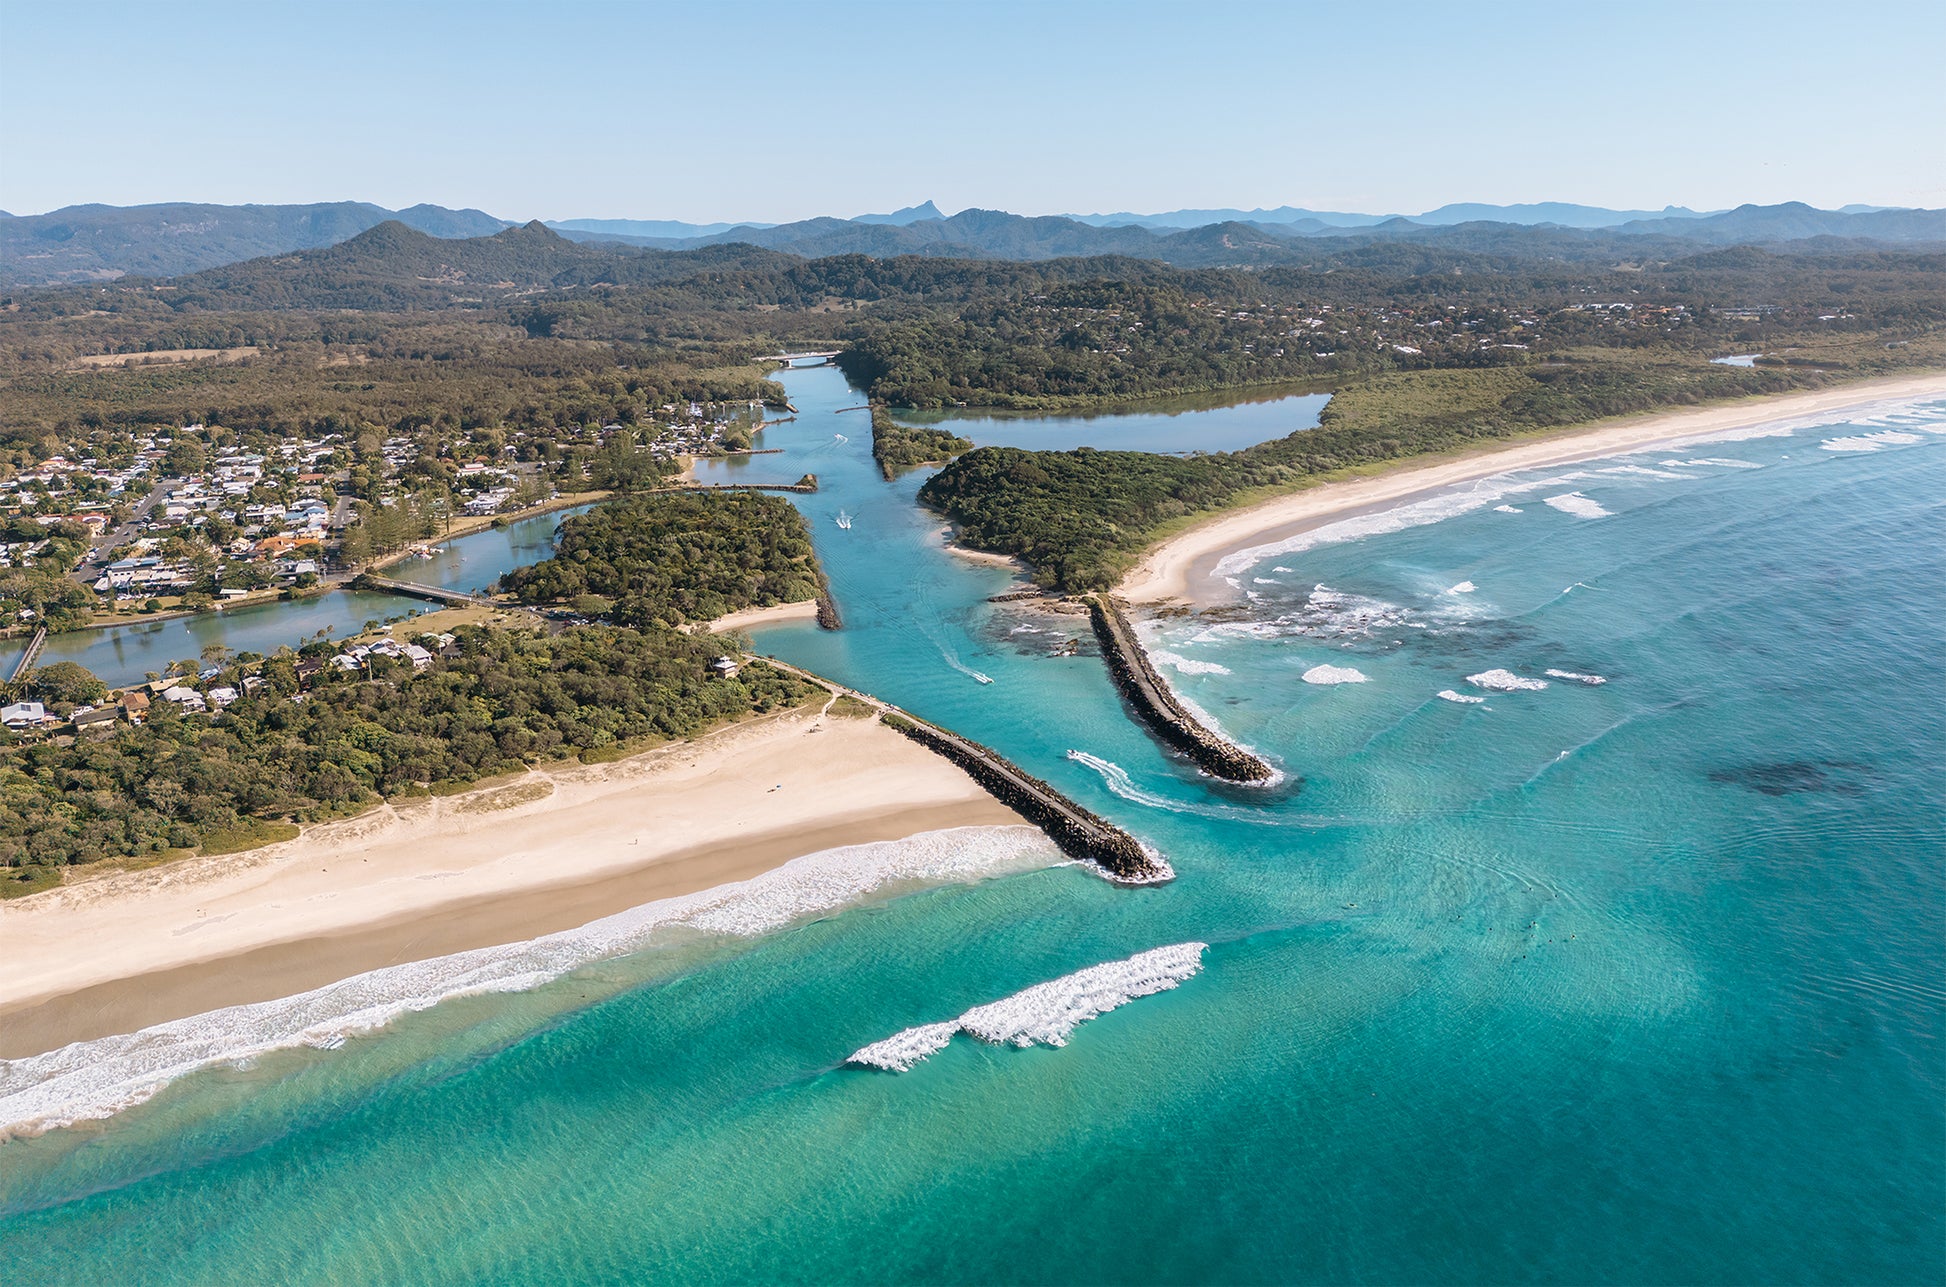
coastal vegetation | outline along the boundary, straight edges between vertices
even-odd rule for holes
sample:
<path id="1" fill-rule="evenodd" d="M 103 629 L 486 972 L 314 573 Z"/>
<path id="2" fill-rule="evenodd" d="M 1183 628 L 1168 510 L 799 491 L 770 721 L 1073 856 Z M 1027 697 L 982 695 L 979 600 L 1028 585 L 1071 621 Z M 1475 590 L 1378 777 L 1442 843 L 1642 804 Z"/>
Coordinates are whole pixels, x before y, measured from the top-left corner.
<path id="1" fill-rule="evenodd" d="M 737 610 L 814 599 L 823 585 L 806 522 L 794 506 L 779 497 L 749 491 L 657 493 L 624 498 L 562 522 L 556 552 L 549 558 L 505 574 L 501 587 L 526 604 L 590 605 L 618 624 L 640 627 L 672 626 L 707 621 Z"/>
<path id="2" fill-rule="evenodd" d="M 552 637 L 526 631 L 461 628 L 451 651 L 423 671 L 380 657 L 358 673 L 327 666 L 300 693 L 296 654 L 263 660 L 254 691 L 211 717 L 181 714 L 165 701 L 154 702 L 145 725 L 120 727 L 115 736 L 16 747 L 0 757 L 0 890 L 12 893 L 43 887 L 62 865 L 237 844 L 237 837 L 278 833 L 276 825 L 343 816 L 387 797 L 421 795 L 555 758 L 598 758 L 700 733 L 713 725 L 800 704 L 823 690 L 756 660 L 731 677 L 715 676 L 708 665 L 719 649 L 709 639 L 666 628 L 574 627 Z"/>
<path id="3" fill-rule="evenodd" d="M 903 424 L 894 419 L 884 406 L 874 403 L 871 408 L 874 458 L 887 481 L 910 469 L 929 464 L 940 464 L 973 448 L 971 441 L 945 430 Z"/>
<path id="4" fill-rule="evenodd" d="M 1732 367 L 1651 353 L 1570 351 L 1515 368 L 1393 372 L 1348 382 L 1326 404 L 1317 427 L 1237 452 L 1179 457 L 1112 451 L 1031 452 L 1013 448 L 981 448 L 955 461 L 921 487 L 919 498 L 954 520 L 957 540 L 972 548 L 1020 557 L 1032 565 L 1037 583 L 1069 592 L 1102 590 L 1114 586 L 1144 548 L 1168 530 L 1198 515 L 1317 481 L 1343 471 L 1632 412 L 1818 386 L 1833 378 L 1830 368 L 1787 366 Z M 1946 336 L 1933 335 L 1915 351 L 1946 365 Z"/>

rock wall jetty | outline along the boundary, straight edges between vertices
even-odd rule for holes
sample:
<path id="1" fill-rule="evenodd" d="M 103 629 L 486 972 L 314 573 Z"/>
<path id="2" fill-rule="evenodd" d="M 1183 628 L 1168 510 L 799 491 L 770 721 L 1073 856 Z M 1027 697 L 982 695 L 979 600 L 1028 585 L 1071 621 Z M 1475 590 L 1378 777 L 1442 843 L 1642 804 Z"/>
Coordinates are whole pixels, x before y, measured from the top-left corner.
<path id="1" fill-rule="evenodd" d="M 1072 801 L 1049 784 L 1030 775 L 990 748 L 913 716 L 902 709 L 775 658 L 763 658 L 767 664 L 874 707 L 883 723 L 961 767 L 990 794 L 1044 831 L 1066 855 L 1095 865 L 1117 883 L 1133 885 L 1158 884 L 1175 877 L 1167 861 L 1129 834 Z"/>
<path id="2" fill-rule="evenodd" d="M 1195 719 L 1183 706 L 1167 683 L 1157 674 L 1123 609 L 1105 594 L 1089 600 L 1090 618 L 1111 675 L 1129 704 L 1162 740 L 1183 752 L 1204 771 L 1221 779 L 1243 783 L 1264 783 L 1275 777 L 1275 769 L 1261 758 L 1234 745 Z"/>
<path id="3" fill-rule="evenodd" d="M 1154 884 L 1173 878 L 1173 869 L 1132 836 L 1068 799 L 1047 783 L 1028 774 L 987 747 L 889 707 L 881 713 L 882 722 L 955 763 L 998 800 L 1040 827 L 1066 855 L 1095 864 L 1120 884 Z"/>

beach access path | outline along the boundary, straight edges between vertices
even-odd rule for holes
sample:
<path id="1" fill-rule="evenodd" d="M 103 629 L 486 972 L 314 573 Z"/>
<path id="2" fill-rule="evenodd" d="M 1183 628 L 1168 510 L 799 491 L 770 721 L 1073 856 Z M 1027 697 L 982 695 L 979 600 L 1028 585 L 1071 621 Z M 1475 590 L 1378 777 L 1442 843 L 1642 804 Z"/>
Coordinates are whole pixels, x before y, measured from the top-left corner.
<path id="1" fill-rule="evenodd" d="M 875 720 L 837 717 L 815 705 L 738 724 L 610 764 L 548 766 L 456 796 L 393 802 L 350 820 L 311 827 L 295 840 L 236 855 L 192 858 L 141 871 L 115 872 L 0 905 L 0 942 L 6 943 L 8 968 L 0 977 L 0 1058 L 15 1058 L 228 1006 L 285 997 L 384 966 L 537 937 L 657 900 L 744 880 L 809 853 L 957 827 L 1024 824 L 963 771 Z"/>
<path id="2" fill-rule="evenodd" d="M 1178 600 L 1204 607 L 1236 598 L 1236 592 L 1213 572 L 1218 561 L 1235 550 L 1283 541 L 1336 521 L 1393 508 L 1476 481 L 1512 471 L 1562 466 L 1781 421 L 1829 414 L 1888 400 L 1946 395 L 1946 372 L 1854 382 L 1816 391 L 1759 397 L 1716 406 L 1656 412 L 1490 444 L 1458 456 L 1404 460 L 1369 476 L 1327 482 L 1238 509 L 1221 511 L 1150 548 L 1118 586 L 1115 593 L 1130 604 L 1149 605 Z"/>

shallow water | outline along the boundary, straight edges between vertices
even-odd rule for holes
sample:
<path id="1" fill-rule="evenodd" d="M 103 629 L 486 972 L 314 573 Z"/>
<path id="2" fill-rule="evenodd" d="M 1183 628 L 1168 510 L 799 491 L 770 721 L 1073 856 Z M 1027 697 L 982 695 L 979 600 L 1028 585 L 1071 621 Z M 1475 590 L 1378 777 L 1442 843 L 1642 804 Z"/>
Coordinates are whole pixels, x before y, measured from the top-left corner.
<path id="1" fill-rule="evenodd" d="M 697 937 L 587 966 L 533 992 L 450 1001 L 332 1051 L 292 1050 L 188 1078 L 112 1121 L 0 1145 L 0 1241 L 11 1281 L 589 1282 L 905 1280 L 1936 1281 L 1942 1276 L 1946 978 L 1946 716 L 1946 403 L 1522 476 L 1398 529 L 1258 554 L 1229 571 L 1248 598 L 1237 611 L 1148 627 L 1182 693 L 1287 772 L 1274 791 L 1222 788 L 1163 752 L 1126 717 L 1096 658 L 1047 655 L 1087 626 L 984 602 L 1010 575 L 948 555 L 912 497 L 920 479 L 878 480 L 855 394 L 831 371 L 785 374 L 803 416 L 765 432 L 781 473 L 818 472 L 825 489 L 802 502 L 847 621 L 835 635 L 796 625 L 760 632 L 757 643 L 986 741 L 1161 847 L 1180 875 L 1169 887 L 1122 891 L 1067 865 L 951 884 L 732 944 Z M 991 1047 L 961 1035 L 904 1074 L 843 1068 L 851 1051 L 1109 961 L 1200 941 L 1202 972 L 1075 1027 L 1063 1049 Z M 1366 682 L 1306 681 L 1323 666 Z"/>
<path id="2" fill-rule="evenodd" d="M 1143 403 L 1109 412 L 1042 415 L 1031 413 L 954 411 L 925 413 L 904 411 L 897 416 L 904 423 L 930 425 L 950 430 L 982 446 L 1008 446 L 1034 450 L 1070 450 L 1081 447 L 1173 453 L 1234 451 L 1316 426 L 1330 394 L 1301 394 L 1224 400 L 1201 397 Z"/>
<path id="3" fill-rule="evenodd" d="M 268 654 L 283 646 L 297 646 L 322 632 L 338 639 L 359 633 L 367 621 L 390 622 L 431 610 L 431 605 L 397 595 L 342 590 L 315 597 L 162 621 L 57 635 L 48 640 L 38 664 L 68 661 L 82 664 L 113 687 L 134 684 L 180 660 L 200 658 L 202 647 L 218 643 L 235 651 Z M 586 508 L 534 517 L 447 541 L 432 559 L 413 558 L 385 569 L 388 576 L 447 589 L 490 590 L 504 571 L 548 557 L 554 546 L 554 533 L 563 517 Z"/>

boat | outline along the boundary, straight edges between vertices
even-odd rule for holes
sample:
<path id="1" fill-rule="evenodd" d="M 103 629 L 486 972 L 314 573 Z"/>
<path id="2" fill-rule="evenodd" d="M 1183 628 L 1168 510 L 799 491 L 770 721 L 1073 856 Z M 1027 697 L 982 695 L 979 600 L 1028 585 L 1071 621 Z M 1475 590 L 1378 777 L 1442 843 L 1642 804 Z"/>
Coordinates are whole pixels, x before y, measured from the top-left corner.
<path id="1" fill-rule="evenodd" d="M 850 530 L 852 527 L 852 517 L 842 509 L 835 519 L 836 525 L 843 530 Z"/>

